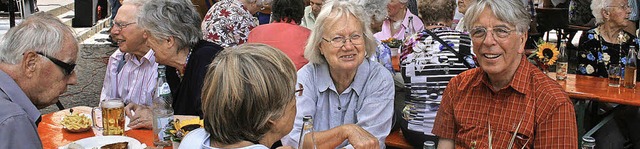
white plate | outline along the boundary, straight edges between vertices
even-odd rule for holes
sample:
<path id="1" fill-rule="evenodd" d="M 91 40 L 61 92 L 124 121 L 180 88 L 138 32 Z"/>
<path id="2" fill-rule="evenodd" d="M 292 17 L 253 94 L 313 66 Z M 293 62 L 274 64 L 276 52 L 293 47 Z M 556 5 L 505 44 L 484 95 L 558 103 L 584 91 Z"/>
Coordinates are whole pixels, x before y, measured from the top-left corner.
<path id="1" fill-rule="evenodd" d="M 99 148 L 102 146 L 113 143 L 122 142 L 128 142 L 128 145 L 129 149 L 141 149 L 145 147 L 137 140 L 133 138 L 124 136 L 96 136 L 92 137 L 86 138 L 72 142 L 77 144 L 80 145 L 86 149 Z M 60 149 L 66 149 L 69 144 L 57 148 Z"/>

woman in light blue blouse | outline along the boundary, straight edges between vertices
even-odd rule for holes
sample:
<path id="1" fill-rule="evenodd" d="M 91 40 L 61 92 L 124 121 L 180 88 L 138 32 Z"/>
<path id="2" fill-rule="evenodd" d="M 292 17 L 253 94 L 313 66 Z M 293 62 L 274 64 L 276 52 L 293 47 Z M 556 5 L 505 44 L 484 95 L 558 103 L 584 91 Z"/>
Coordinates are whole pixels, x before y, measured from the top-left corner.
<path id="1" fill-rule="evenodd" d="M 313 29 L 304 54 L 310 62 L 298 71 L 298 83 L 302 85 L 305 90 L 301 96 L 297 97 L 297 113 L 292 132 L 281 140 L 285 146 L 298 146 L 303 116 L 313 116 L 314 131 L 312 135 L 305 135 L 304 146 L 311 147 L 315 144 L 317 148 L 383 148 L 385 139 L 391 128 L 391 120 L 393 113 L 393 103 L 394 89 L 393 80 L 390 73 L 381 65 L 368 59 L 375 51 L 376 43 L 370 29 L 370 15 L 365 15 L 362 7 L 351 2 L 343 0 L 326 2 L 317 18 L 316 23 L 317 27 Z"/>

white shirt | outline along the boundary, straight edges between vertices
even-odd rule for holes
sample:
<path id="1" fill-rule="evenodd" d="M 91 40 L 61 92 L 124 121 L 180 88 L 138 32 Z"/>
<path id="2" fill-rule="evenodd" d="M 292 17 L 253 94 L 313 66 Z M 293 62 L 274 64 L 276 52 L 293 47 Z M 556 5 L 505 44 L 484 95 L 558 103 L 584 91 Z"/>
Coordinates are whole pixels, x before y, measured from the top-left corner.
<path id="1" fill-rule="evenodd" d="M 103 100 L 114 98 L 122 98 L 125 103 L 133 103 L 150 106 L 152 105 L 152 99 L 157 80 L 157 69 L 158 63 L 155 62 L 154 51 L 150 50 L 142 57 L 139 60 L 132 54 L 122 52 L 118 49 L 110 56 L 106 71 L 101 94 L 100 99 Z M 119 72 L 117 67 L 123 57 L 124 54 L 124 64 Z"/>
<path id="2" fill-rule="evenodd" d="M 179 146 L 179 149 L 199 149 L 197 148 L 204 149 L 219 149 L 210 146 L 210 134 L 203 128 L 199 128 L 190 132 L 184 137 Z M 237 149 L 269 149 L 269 148 L 261 144 L 256 144 L 244 147 Z"/>

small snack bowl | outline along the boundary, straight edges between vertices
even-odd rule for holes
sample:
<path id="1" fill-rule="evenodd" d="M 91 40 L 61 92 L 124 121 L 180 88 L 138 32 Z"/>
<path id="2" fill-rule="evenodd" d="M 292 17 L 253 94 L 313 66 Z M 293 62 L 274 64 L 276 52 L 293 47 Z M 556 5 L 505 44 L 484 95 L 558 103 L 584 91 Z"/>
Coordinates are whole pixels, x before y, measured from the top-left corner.
<path id="1" fill-rule="evenodd" d="M 92 127 L 91 123 L 91 119 L 87 116 L 83 115 L 78 115 L 77 113 L 73 113 L 64 117 L 61 123 L 63 127 L 63 129 L 69 132 L 76 133 L 85 132 L 91 129 Z"/>

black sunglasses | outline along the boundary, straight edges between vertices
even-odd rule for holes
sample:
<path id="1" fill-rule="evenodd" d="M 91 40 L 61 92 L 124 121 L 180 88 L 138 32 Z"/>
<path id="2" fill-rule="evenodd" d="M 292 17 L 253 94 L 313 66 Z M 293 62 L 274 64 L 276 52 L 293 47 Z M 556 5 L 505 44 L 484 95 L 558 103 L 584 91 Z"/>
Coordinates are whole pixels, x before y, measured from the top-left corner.
<path id="1" fill-rule="evenodd" d="M 76 65 L 77 64 L 72 64 L 66 63 L 60 60 L 53 57 L 51 57 L 40 52 L 35 52 L 38 54 L 44 56 L 50 60 L 51 61 L 58 66 L 63 69 L 64 76 L 65 75 L 70 75 L 73 71 Z"/>

